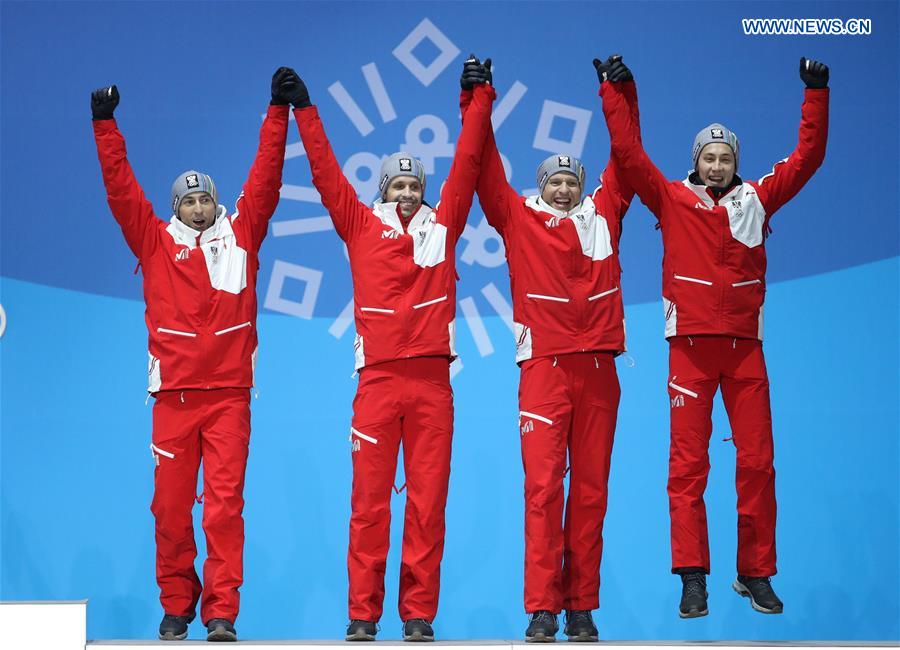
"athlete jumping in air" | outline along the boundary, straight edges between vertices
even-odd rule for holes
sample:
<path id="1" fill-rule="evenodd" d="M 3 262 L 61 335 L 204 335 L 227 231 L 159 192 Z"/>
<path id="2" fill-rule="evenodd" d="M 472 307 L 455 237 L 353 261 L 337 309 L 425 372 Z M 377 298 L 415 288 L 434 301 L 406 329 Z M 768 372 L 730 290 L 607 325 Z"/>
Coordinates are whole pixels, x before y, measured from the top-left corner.
<path id="1" fill-rule="evenodd" d="M 711 416 L 714 394 L 721 389 L 737 452 L 736 475 L 738 522 L 737 577 L 732 585 L 739 594 L 749 597 L 755 611 L 780 614 L 784 609 L 769 580 L 776 572 L 775 528 L 776 510 L 773 442 L 768 381 L 762 346 L 766 264 L 765 241 L 772 215 L 796 194 L 824 161 L 828 129 L 829 71 L 825 64 L 801 58 L 800 76 L 806 86 L 797 147 L 758 181 L 745 181 L 738 175 L 740 148 L 737 136 L 721 123 L 710 124 L 696 135 L 692 149 L 693 170 L 684 181 L 668 181 L 649 159 L 640 142 L 638 124 L 632 119 L 626 99 L 632 91 L 632 82 L 617 82 L 608 67 L 595 60 L 614 151 L 625 174 L 644 204 L 657 216 L 663 237 L 663 302 L 666 320 L 665 335 L 670 344 L 669 397 L 671 405 L 671 439 L 668 489 L 671 521 L 672 571 L 683 579 L 679 616 L 687 618 L 707 615 L 706 575 L 711 572 L 704 495 L 709 469 L 708 447 L 712 429 Z"/>

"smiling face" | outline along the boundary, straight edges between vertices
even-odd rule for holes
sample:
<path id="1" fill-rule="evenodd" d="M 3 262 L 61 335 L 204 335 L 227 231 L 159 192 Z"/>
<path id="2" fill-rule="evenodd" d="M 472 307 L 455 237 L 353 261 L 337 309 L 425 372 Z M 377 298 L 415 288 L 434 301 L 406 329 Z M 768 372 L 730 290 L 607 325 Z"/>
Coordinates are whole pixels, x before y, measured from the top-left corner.
<path id="1" fill-rule="evenodd" d="M 187 195 L 182 199 L 178 209 L 178 219 L 188 226 L 200 232 L 204 231 L 211 227 L 215 221 L 217 209 L 217 206 L 211 195 L 205 192 L 196 192 Z"/>
<path id="2" fill-rule="evenodd" d="M 419 179 L 413 176 L 399 176 L 392 178 L 385 192 L 385 202 L 397 202 L 403 216 L 408 218 L 414 215 L 422 204 L 423 200 L 423 187 Z"/>
<path id="3" fill-rule="evenodd" d="M 707 145 L 701 150 L 697 162 L 697 172 L 702 182 L 709 187 L 727 188 L 731 184 L 735 174 L 735 160 L 734 153 L 730 146 L 723 143 L 713 143 Z"/>
<path id="4" fill-rule="evenodd" d="M 577 177 L 573 174 L 568 172 L 558 172 L 549 177 L 541 194 L 542 200 L 557 210 L 568 212 L 578 205 L 581 199 L 581 187 Z"/>

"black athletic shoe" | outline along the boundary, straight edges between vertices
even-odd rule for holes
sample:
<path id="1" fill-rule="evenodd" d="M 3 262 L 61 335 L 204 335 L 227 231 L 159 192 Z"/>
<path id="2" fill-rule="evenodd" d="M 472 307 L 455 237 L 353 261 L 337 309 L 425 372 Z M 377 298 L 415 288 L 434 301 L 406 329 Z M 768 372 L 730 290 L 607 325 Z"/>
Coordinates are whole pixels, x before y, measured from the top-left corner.
<path id="1" fill-rule="evenodd" d="M 207 641 L 212 642 L 233 642 L 237 641 L 237 636 L 233 624 L 226 619 L 220 618 L 215 618 L 208 621 L 207 626 L 208 633 L 207 637 Z"/>
<path id="2" fill-rule="evenodd" d="M 592 619 L 592 614 L 590 610 L 567 610 L 565 617 L 565 632 L 570 642 L 585 642 L 598 641 L 598 630 Z"/>
<path id="3" fill-rule="evenodd" d="M 679 609 L 679 616 L 682 618 L 694 618 L 708 615 L 708 606 L 707 602 L 708 594 L 706 590 L 706 578 L 704 573 L 687 573 L 681 575 L 682 583 L 682 594 Z"/>
<path id="4" fill-rule="evenodd" d="M 558 630 L 557 616 L 549 611 L 545 610 L 539 610 L 532 614 L 529 625 L 525 633 L 525 638 L 526 642 L 556 642 L 555 634 Z"/>
<path id="5" fill-rule="evenodd" d="M 407 642 L 431 642 L 435 641 L 433 629 L 429 622 L 424 619 L 419 618 L 415 618 L 404 621 L 403 630 L 403 640 Z"/>
<path id="6" fill-rule="evenodd" d="M 783 604 L 773 590 L 769 577 L 751 577 L 738 575 L 733 584 L 733 589 L 739 594 L 750 599 L 752 608 L 759 612 L 769 614 L 779 614 L 783 612 Z"/>
<path id="7" fill-rule="evenodd" d="M 195 613 L 193 612 L 187 616 L 177 616 L 166 614 L 163 617 L 159 626 L 159 640 L 183 640 L 187 638 L 188 634 L 188 625 L 195 619 Z"/>
<path id="8" fill-rule="evenodd" d="M 363 620 L 353 619 L 348 625 L 345 638 L 346 641 L 374 641 L 378 630 L 376 622 Z"/>

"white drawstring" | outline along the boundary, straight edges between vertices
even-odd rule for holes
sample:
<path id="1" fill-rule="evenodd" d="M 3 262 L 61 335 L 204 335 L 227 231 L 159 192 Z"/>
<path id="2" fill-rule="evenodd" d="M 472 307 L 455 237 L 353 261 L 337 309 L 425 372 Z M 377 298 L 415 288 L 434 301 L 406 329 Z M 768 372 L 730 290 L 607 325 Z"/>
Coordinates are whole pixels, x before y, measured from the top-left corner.
<path id="1" fill-rule="evenodd" d="M 148 392 L 147 396 L 145 400 L 145 407 L 149 402 L 149 400 L 152 394 Z"/>

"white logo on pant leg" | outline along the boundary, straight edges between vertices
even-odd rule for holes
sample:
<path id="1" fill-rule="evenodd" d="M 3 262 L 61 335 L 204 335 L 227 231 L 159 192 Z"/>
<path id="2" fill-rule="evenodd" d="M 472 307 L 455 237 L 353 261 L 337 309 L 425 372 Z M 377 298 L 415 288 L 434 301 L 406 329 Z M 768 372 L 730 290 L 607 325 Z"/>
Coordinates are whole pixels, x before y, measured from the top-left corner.
<path id="1" fill-rule="evenodd" d="M 525 436 L 524 435 L 534 430 L 533 420 L 529 420 L 524 423 L 521 428 L 521 435 Z"/>
<path id="2" fill-rule="evenodd" d="M 678 395 L 671 399 L 672 408 L 683 407 L 685 402 L 684 401 L 684 395 Z"/>

